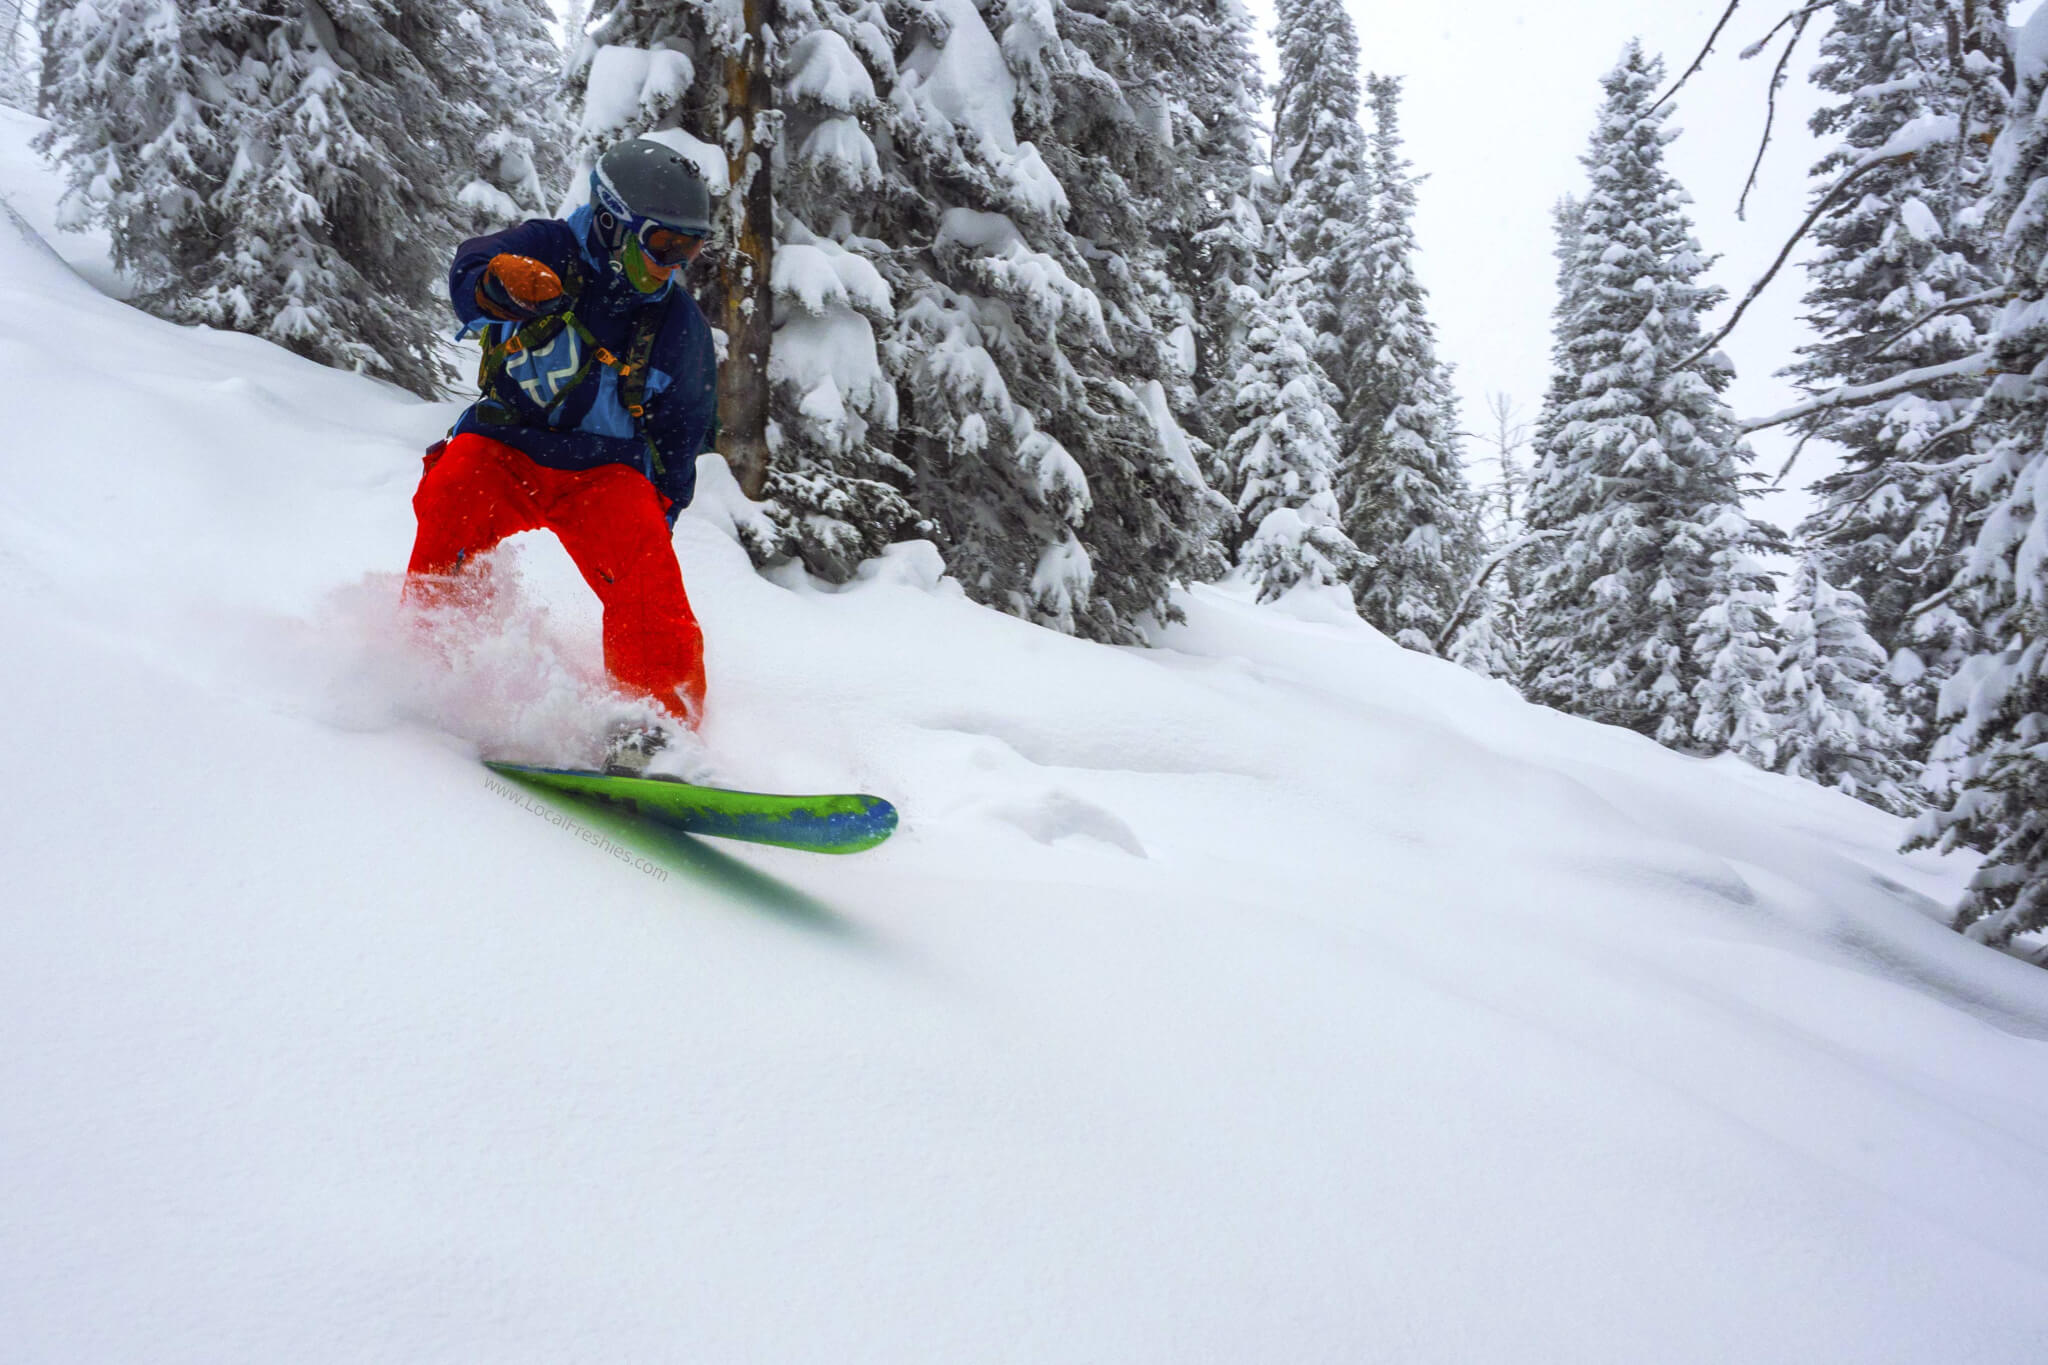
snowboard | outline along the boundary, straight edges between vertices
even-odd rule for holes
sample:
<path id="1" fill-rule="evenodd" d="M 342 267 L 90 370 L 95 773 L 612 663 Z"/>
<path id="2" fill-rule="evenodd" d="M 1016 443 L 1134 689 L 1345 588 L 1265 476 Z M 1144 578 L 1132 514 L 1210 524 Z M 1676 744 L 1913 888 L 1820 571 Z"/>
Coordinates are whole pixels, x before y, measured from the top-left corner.
<path id="1" fill-rule="evenodd" d="M 489 769 L 522 782 L 604 803 L 652 822 L 695 835 L 708 835 L 819 853 L 848 854 L 876 847 L 893 833 L 899 820 L 895 808 L 883 798 L 866 794 L 776 795 L 702 786 L 667 777 L 635 777 L 580 770 L 539 767 L 485 760 Z"/>

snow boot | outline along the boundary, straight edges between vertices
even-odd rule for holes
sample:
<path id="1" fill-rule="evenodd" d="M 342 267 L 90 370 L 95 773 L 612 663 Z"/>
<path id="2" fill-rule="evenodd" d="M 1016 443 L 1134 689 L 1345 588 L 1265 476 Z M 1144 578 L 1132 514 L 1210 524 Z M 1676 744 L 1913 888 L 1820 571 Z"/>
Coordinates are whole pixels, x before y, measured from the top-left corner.
<path id="1" fill-rule="evenodd" d="M 640 776 L 644 774 L 651 760 L 670 743 L 669 730 L 657 723 L 634 721 L 620 723 L 611 732 L 601 770 L 609 776 Z"/>

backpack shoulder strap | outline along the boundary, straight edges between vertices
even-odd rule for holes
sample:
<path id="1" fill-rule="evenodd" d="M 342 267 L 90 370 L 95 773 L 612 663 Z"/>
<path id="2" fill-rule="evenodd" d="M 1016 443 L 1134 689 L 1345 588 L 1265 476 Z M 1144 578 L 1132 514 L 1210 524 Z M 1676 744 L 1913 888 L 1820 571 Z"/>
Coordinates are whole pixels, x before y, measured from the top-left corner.
<path id="1" fill-rule="evenodd" d="M 647 451 L 650 469 L 657 479 L 666 476 L 665 463 L 659 450 L 641 425 L 652 368 L 651 359 L 666 313 L 661 308 L 645 308 L 636 320 L 624 362 L 619 367 L 619 398 L 640 432 Z"/>
<path id="2" fill-rule="evenodd" d="M 619 366 L 620 398 L 629 413 L 636 419 L 644 415 L 646 393 L 652 370 L 651 359 L 665 315 L 661 309 L 645 308 L 636 320 L 623 363 Z"/>

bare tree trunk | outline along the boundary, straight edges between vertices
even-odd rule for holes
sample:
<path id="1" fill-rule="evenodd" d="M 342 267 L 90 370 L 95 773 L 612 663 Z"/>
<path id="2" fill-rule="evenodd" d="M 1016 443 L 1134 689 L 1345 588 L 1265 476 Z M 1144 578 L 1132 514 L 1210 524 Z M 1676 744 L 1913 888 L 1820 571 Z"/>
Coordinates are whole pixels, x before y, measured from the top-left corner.
<path id="1" fill-rule="evenodd" d="M 766 66 L 765 19 L 770 0 L 743 0 L 744 36 L 739 50 L 728 53 L 724 66 L 725 106 L 724 137 L 731 188 L 726 205 L 729 248 L 720 254 L 721 324 L 729 343 L 719 377 L 720 450 L 747 495 L 759 498 L 766 484 L 770 454 L 766 438 L 770 395 L 768 369 L 772 316 L 773 197 L 769 161 L 778 122 Z"/>

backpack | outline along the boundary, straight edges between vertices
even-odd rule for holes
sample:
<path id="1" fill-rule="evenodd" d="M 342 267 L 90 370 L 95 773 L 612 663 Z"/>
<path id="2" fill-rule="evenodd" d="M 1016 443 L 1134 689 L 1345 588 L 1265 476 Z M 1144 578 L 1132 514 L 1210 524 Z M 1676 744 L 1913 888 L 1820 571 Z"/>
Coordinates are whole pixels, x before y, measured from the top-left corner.
<path id="1" fill-rule="evenodd" d="M 643 308 L 635 319 L 623 359 L 597 343 L 595 336 L 575 315 L 573 306 L 523 323 L 507 331 L 501 339 L 486 340 L 478 372 L 480 396 L 472 411 L 480 422 L 493 425 L 528 425 L 527 409 L 537 410 L 544 421 L 551 419 L 556 408 L 587 379 L 594 365 L 605 365 L 618 375 L 618 397 L 635 424 L 644 415 L 647 387 L 652 374 L 651 359 L 665 315 L 660 308 Z M 544 403 L 517 387 L 506 389 L 506 372 L 513 359 L 525 351 L 544 352 L 565 331 L 572 331 L 580 339 L 580 360 L 575 370 L 557 385 Z M 579 297 L 585 280 L 580 270 L 573 270 L 562 282 L 571 298 Z M 656 472 L 661 472 L 662 463 L 650 440 L 647 447 Z"/>

